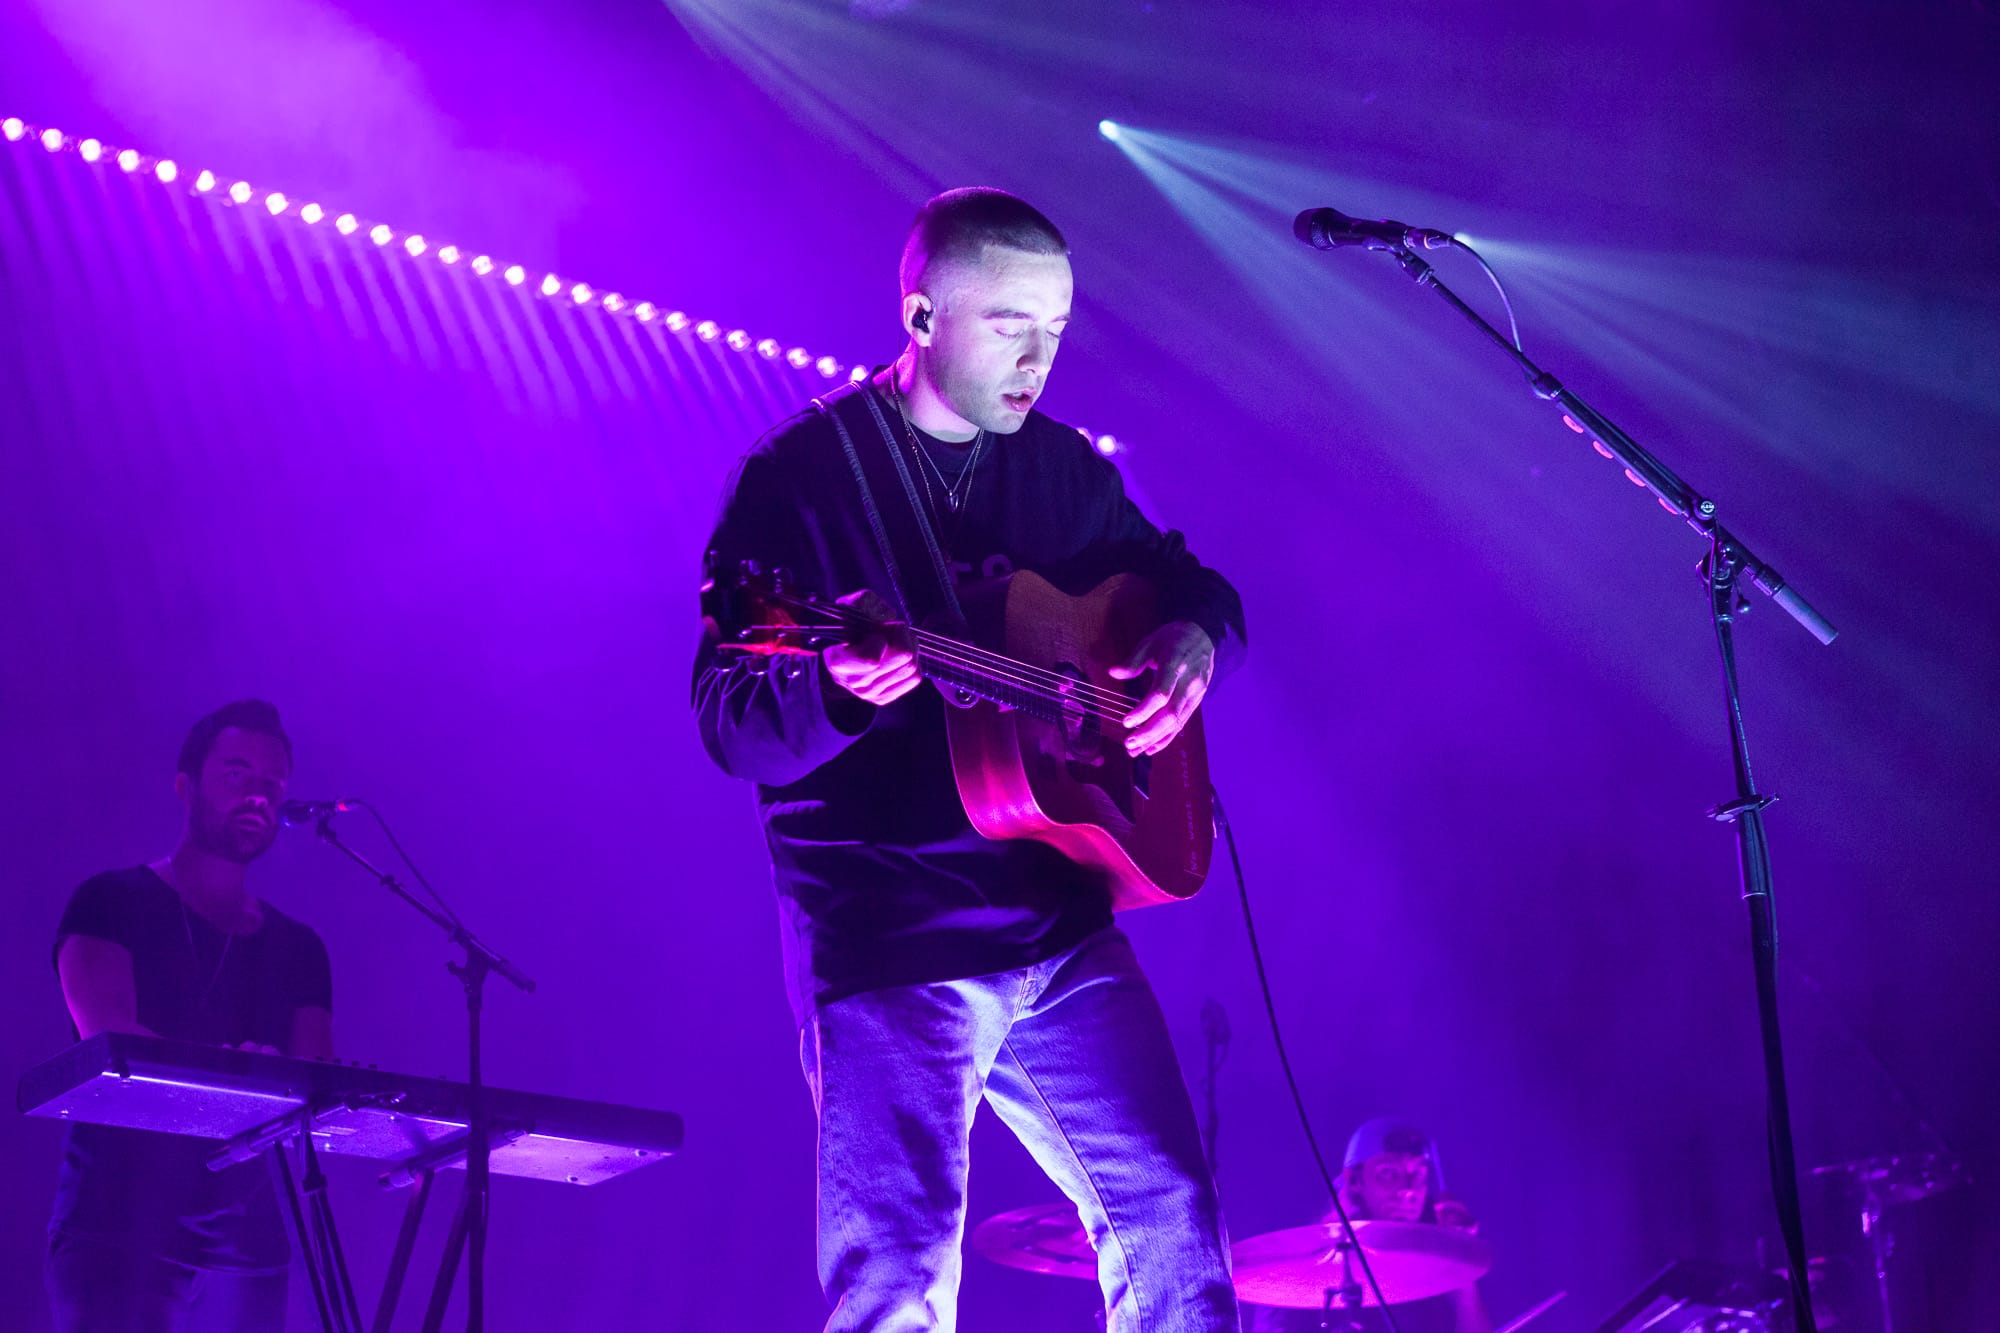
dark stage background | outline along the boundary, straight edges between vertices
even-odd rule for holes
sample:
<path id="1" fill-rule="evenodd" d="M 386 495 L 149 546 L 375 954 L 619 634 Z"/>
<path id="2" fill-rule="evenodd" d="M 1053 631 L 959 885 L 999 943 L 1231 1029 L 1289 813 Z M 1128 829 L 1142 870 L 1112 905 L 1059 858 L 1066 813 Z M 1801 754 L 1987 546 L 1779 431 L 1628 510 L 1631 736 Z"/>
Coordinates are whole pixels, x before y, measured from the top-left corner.
<path id="1" fill-rule="evenodd" d="M 489 1077 L 507 1085 L 678 1109 L 689 1123 L 683 1157 L 595 1191 L 497 1181 L 491 1279 L 498 1328 L 810 1329 L 823 1318 L 811 1251 L 811 1120 L 779 981 L 769 878 L 747 793 L 706 766 L 685 706 L 698 551 L 731 460 L 824 378 L 436 262 L 444 241 L 855 362 L 895 352 L 893 257 L 914 205 L 938 187 L 985 182 L 1031 196 L 1071 235 L 1080 312 L 1045 407 L 1122 440 L 1130 486 L 1244 591 L 1253 660 L 1209 705 L 1217 777 L 1234 813 L 1281 1011 L 1327 1151 L 1361 1118 L 1393 1110 L 1427 1123 L 1501 1258 L 1485 1289 L 1499 1320 L 1566 1289 L 1540 1328 L 1584 1329 L 1676 1255 L 1750 1262 L 1773 1239 L 1745 928 L 1730 833 L 1701 816 L 1730 786 L 1693 535 L 1561 427 L 1496 354 L 1380 255 L 1308 253 L 1285 227 L 1308 204 L 1464 229 L 1512 283 L 1529 350 L 1675 464 L 1845 632 L 1824 649 L 1761 600 L 1740 635 L 1753 752 L 1773 810 L 1786 1014 L 1803 1162 L 1946 1147 L 1992 1177 L 1996 926 L 2000 357 L 1995 19 L 1987 4 L 1034 4 L 1029 2 L 427 4 L 38 1 L 0 16 L 0 113 L 178 160 L 174 187 L 28 141 L 0 144 L 0 708 L 5 737 L 4 1068 L 18 1073 L 68 1038 L 47 950 L 63 899 L 86 874 L 162 854 L 176 831 L 171 760 L 191 719 L 240 694 L 277 700 L 299 747 L 294 794 L 370 797 L 474 925 L 543 982 L 538 995 L 492 990 Z M 1309 1220 L 1322 1201 L 1264 1028 L 1233 886 L 1220 874 L 1194 903 L 1128 918 L 1193 1076 L 1210 998 L 1235 1030 L 1219 1086 L 1221 1182 L 1237 1236 Z M 420 1074 L 461 1071 L 460 1018 L 442 940 L 325 850 L 290 837 L 255 872 L 260 892 L 320 928 L 332 952 L 342 1053 Z M 1908 1211 L 1910 1328 L 1983 1328 L 2000 1296 L 2000 1214 L 1985 1183 Z M 39 1263 L 59 1132 L 17 1116 L 0 1121 L 0 1325 L 41 1328 Z M 968 1260 L 962 1328 L 1089 1328 L 1089 1290 Z M 1056 1197 L 1016 1146 L 982 1116 L 971 1217 Z M 359 1169 L 335 1178 L 353 1266 L 373 1293 L 399 1208 Z M 428 237 L 423 259 L 297 221 L 305 199 Z M 246 207 L 191 192 L 199 168 L 257 187 Z M 1478 272 L 1445 255 L 1446 278 L 1490 309 Z"/>

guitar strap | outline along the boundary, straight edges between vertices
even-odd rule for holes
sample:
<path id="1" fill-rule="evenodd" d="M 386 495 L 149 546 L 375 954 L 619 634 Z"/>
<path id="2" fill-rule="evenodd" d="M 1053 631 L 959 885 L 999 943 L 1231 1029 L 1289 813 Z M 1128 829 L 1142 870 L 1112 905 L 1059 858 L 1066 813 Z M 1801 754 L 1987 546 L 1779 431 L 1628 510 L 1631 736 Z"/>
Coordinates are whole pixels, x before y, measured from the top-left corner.
<path id="1" fill-rule="evenodd" d="M 815 407 L 832 426 L 853 473 L 862 504 L 904 618 L 912 625 L 926 625 L 937 619 L 949 631 L 963 633 L 966 623 L 956 592 L 950 564 L 923 504 L 903 449 L 875 395 L 864 384 L 854 383 L 812 401 Z M 930 577 L 913 586 L 904 581 L 904 568 L 928 569 Z M 886 505 L 877 500 L 878 494 L 891 497 Z"/>

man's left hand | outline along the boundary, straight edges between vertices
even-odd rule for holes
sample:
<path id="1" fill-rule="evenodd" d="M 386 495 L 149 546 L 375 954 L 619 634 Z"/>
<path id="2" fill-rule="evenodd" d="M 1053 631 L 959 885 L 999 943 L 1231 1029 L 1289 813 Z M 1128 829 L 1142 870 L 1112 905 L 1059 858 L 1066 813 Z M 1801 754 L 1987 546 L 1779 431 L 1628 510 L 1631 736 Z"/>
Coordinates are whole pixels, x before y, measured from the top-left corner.
<path id="1" fill-rule="evenodd" d="M 1109 667 L 1109 675 L 1118 680 L 1136 679 L 1150 670 L 1153 674 L 1147 692 L 1122 722 L 1128 730 L 1124 745 L 1130 755 L 1154 755 L 1168 746 L 1178 735 L 1203 700 L 1214 672 L 1215 646 L 1203 628 L 1184 620 L 1165 624 L 1141 641 L 1126 662 Z"/>

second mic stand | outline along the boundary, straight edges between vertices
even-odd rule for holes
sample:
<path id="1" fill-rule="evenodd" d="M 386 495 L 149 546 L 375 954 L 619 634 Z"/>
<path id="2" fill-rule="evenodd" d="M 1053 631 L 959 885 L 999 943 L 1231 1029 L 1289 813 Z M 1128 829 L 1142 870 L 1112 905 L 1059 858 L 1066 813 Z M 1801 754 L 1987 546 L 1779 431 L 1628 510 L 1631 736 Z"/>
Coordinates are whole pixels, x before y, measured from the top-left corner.
<path id="1" fill-rule="evenodd" d="M 496 973 L 525 992 L 533 992 L 536 984 L 517 967 L 479 940 L 453 912 L 435 907 L 412 894 L 393 873 L 382 870 L 340 839 L 333 830 L 331 813 L 317 819 L 316 836 L 354 861 L 381 885 L 439 927 L 462 950 L 464 962 L 447 963 L 447 969 L 460 980 L 466 1003 L 468 1042 L 466 1192 L 462 1205 L 464 1225 L 454 1227 L 443 1256 L 424 1330 L 433 1333 L 440 1325 L 462 1249 L 467 1255 L 468 1333 L 484 1333 L 484 1263 L 489 1217 L 491 1143 L 484 1111 L 481 1020 L 484 983 L 489 973 Z"/>
<path id="2" fill-rule="evenodd" d="M 1735 614 L 1748 609 L 1740 588 L 1745 580 L 1766 594 L 1823 644 L 1830 644 L 1838 631 L 1717 519 L 1715 506 L 1622 430 L 1537 365 L 1442 282 L 1429 262 L 1402 244 L 1382 244 L 1417 284 L 1432 289 L 1520 365 L 1536 395 L 1565 409 L 1565 424 L 1625 466 L 1627 478 L 1651 491 L 1666 510 L 1682 518 L 1709 541 L 1710 551 L 1700 567 L 1709 598 L 1712 624 L 1721 659 L 1736 796 L 1708 812 L 1714 819 L 1733 824 L 1737 833 L 1743 893 L 1750 915 L 1753 968 L 1762 1037 L 1767 1098 L 1767 1142 L 1775 1207 L 1788 1256 L 1796 1322 L 1800 1333 L 1815 1333 L 1777 1007 L 1776 937 L 1769 852 L 1761 815 L 1773 798 L 1757 793 L 1751 774 L 1738 685 L 1732 631 Z"/>

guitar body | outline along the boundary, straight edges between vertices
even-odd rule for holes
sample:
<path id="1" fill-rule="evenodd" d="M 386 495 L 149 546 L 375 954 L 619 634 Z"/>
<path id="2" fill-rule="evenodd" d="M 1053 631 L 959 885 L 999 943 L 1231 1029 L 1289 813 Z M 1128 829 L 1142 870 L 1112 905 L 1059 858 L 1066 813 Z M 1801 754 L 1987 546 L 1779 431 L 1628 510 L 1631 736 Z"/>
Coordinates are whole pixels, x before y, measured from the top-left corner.
<path id="1" fill-rule="evenodd" d="M 1124 727 L 1082 704 L 1026 710 L 955 694 L 951 683 L 936 681 L 948 701 L 948 734 L 957 787 L 973 826 L 986 838 L 1033 838 L 1109 875 L 1114 908 L 1121 910 L 1188 899 L 1200 888 L 1208 872 L 1213 840 L 1212 807 L 1201 716 L 1198 710 L 1169 747 L 1154 757 L 1130 757 L 1123 748 Z M 1115 575 L 1081 597 L 1068 596 L 1034 573 L 1023 571 L 969 591 L 964 600 L 976 644 L 1066 681 L 1123 699 L 1137 683 L 1112 679 L 1107 668 L 1125 660 L 1143 637 L 1161 624 L 1154 588 L 1136 575 Z"/>

